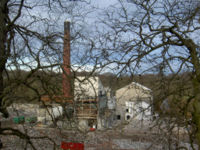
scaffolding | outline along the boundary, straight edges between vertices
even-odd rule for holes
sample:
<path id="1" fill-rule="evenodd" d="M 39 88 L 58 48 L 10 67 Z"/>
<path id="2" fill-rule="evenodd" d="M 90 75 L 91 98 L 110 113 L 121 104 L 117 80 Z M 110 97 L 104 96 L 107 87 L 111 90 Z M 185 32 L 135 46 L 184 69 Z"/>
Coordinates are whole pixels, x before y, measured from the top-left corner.
<path id="1" fill-rule="evenodd" d="M 77 99 L 76 106 L 76 115 L 78 119 L 95 119 L 95 120 L 97 119 L 98 111 L 98 106 L 97 99 L 79 99 L 78 101 Z"/>

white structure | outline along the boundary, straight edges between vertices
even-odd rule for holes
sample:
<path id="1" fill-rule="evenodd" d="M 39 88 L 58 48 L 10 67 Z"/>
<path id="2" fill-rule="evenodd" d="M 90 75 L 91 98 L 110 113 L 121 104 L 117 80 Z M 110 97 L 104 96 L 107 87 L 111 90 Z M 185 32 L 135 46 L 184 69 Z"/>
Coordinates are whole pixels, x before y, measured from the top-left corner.
<path id="1" fill-rule="evenodd" d="M 15 103 L 8 107 L 9 112 L 13 112 L 11 114 L 12 118 L 15 115 L 22 116 L 20 115 L 27 117 L 33 117 L 37 116 L 37 121 L 40 122 L 46 123 L 47 122 L 51 122 L 57 118 L 58 117 L 62 115 L 63 115 L 63 107 L 59 105 L 55 104 L 51 106 L 53 107 L 40 107 L 40 105 L 38 104 L 29 104 L 23 103 L 25 104 L 18 103 L 20 104 Z"/>
<path id="2" fill-rule="evenodd" d="M 107 108 L 110 110 L 114 110 L 116 107 L 116 100 L 114 96 L 113 95 L 111 88 L 107 87 L 105 87 L 105 90 L 108 101 L 107 102 Z"/>
<path id="3" fill-rule="evenodd" d="M 95 76 L 88 77 L 83 76 L 79 76 L 78 78 L 77 76 L 74 82 L 74 97 L 76 101 L 77 99 L 77 104 L 79 105 L 79 109 L 77 109 L 77 115 L 79 119 L 79 123 L 80 129 L 82 128 L 86 128 L 89 126 L 94 126 L 101 130 L 102 126 L 102 119 L 105 109 L 107 106 L 107 101 L 105 88 L 103 86 L 102 82 L 101 82 L 99 77 Z"/>
<path id="4" fill-rule="evenodd" d="M 12 117 L 17 115 L 19 116 L 23 115 L 21 116 L 30 116 L 34 117 L 32 116 L 37 116 L 37 110 L 39 109 L 39 105 L 37 104 L 33 104 L 25 103 L 21 104 L 23 103 L 14 103 L 8 107 L 8 111 L 11 112 L 10 114 Z"/>
<path id="5" fill-rule="evenodd" d="M 105 95 L 106 93 L 101 81 L 100 81 L 99 77 L 93 76 L 95 77 L 90 77 L 80 76 L 76 78 L 74 84 L 74 93 L 75 99 L 78 98 L 97 98 L 97 97 Z"/>
<path id="6" fill-rule="evenodd" d="M 117 119 L 120 120 L 127 120 L 127 121 L 131 120 L 131 118 L 139 120 L 143 120 L 142 119 L 146 120 L 150 119 L 151 115 L 151 111 L 152 97 L 151 93 L 152 91 L 148 88 L 138 83 L 132 82 L 132 83 L 116 91 L 116 97 L 117 109 L 116 107 Z"/>
<path id="7" fill-rule="evenodd" d="M 126 101 L 125 104 L 126 111 L 125 116 L 125 120 L 127 120 L 127 121 L 132 118 L 140 120 L 148 120 L 151 116 L 151 107 L 149 103 L 144 101 L 138 102 L 136 102 Z"/>
<path id="8" fill-rule="evenodd" d="M 109 99 L 107 102 L 107 105 L 108 109 L 112 109 L 110 110 L 115 109 L 116 105 L 114 97 L 113 99 Z"/>
<path id="9" fill-rule="evenodd" d="M 37 120 L 40 122 L 52 121 L 55 120 L 55 119 L 63 114 L 63 107 L 58 105 L 53 105 L 55 106 L 44 108 L 39 108 L 37 112 Z"/>

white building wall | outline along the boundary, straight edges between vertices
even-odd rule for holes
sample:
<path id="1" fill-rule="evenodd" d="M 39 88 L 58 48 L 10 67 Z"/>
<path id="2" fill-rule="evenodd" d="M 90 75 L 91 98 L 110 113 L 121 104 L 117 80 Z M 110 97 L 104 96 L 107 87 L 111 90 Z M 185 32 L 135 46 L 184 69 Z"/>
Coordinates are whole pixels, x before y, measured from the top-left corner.
<path id="1" fill-rule="evenodd" d="M 116 91 L 116 98 L 118 102 L 118 103 L 122 103 L 123 106 L 124 102 L 125 101 L 134 100 L 134 101 L 139 99 L 143 99 L 151 97 L 151 90 L 147 88 L 146 87 L 134 82 L 132 82 L 132 83 Z"/>
<path id="2" fill-rule="evenodd" d="M 139 120 L 149 120 L 151 116 L 151 107 L 149 103 L 143 101 L 138 103 L 130 102 L 131 101 L 126 101 L 125 103 L 126 107 L 125 120 L 129 120 L 128 117 L 129 115 L 130 119 L 133 118 Z"/>
<path id="3" fill-rule="evenodd" d="M 108 109 L 112 109 L 110 110 L 115 109 L 116 106 L 115 99 L 110 99 L 107 101 L 107 105 Z"/>
<path id="4" fill-rule="evenodd" d="M 55 119 L 63 114 L 63 107 L 61 106 L 54 106 L 50 107 L 44 108 L 39 108 L 37 112 L 38 116 L 37 114 L 38 117 L 37 120 L 40 122 L 51 121 Z"/>
<path id="5" fill-rule="evenodd" d="M 96 99 L 98 100 L 97 107 L 98 107 L 97 124 L 97 128 L 100 129 L 103 127 L 102 124 L 103 123 L 102 116 L 104 109 L 105 108 L 107 107 L 107 103 L 106 92 L 102 83 L 99 77 L 94 76 L 94 77 L 84 77 L 79 76 L 81 77 L 77 77 L 74 82 L 74 95 L 75 99 L 88 99 L 86 98 Z M 82 122 L 84 122 L 83 120 Z"/>
<path id="6" fill-rule="evenodd" d="M 121 120 L 129 120 L 133 119 L 142 120 L 149 120 L 151 117 L 151 107 L 152 99 L 151 90 L 144 86 L 134 82 L 116 91 L 116 100 L 117 108 L 116 113 L 117 115 L 121 115 Z"/>
<path id="7" fill-rule="evenodd" d="M 100 77 L 88 77 L 90 78 L 84 77 L 78 77 L 75 79 L 74 86 L 74 94 L 75 98 L 80 98 L 91 97 L 96 98 L 101 95 L 105 95 L 105 91 L 103 86 L 99 78 Z"/>

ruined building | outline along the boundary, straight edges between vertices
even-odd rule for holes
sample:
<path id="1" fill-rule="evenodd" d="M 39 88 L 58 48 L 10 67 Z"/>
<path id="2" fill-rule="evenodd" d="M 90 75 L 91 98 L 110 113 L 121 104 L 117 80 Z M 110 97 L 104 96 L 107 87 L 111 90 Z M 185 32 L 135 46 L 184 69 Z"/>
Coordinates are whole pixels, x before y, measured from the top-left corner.
<path id="1" fill-rule="evenodd" d="M 115 96 L 111 93 L 111 89 L 108 87 L 104 87 L 99 77 L 97 76 L 73 76 L 71 72 L 70 55 L 70 22 L 65 21 L 64 26 L 64 35 L 63 58 L 63 64 L 62 68 L 63 72 L 62 77 L 62 94 L 50 96 L 50 95 L 41 97 L 42 103 L 39 105 L 37 104 L 29 106 L 30 105 L 24 106 L 23 110 L 31 111 L 37 115 L 37 120 L 43 124 L 55 124 L 59 119 L 64 122 L 68 120 L 67 124 L 73 121 L 75 126 L 85 130 L 94 129 L 100 129 L 109 128 L 113 126 L 117 121 L 123 122 L 124 121 L 129 121 L 135 119 L 140 119 L 146 117 L 151 116 L 152 91 L 146 87 L 137 83 L 133 82 L 130 84 L 117 90 Z M 22 109 L 18 104 L 15 108 Z"/>
<path id="2" fill-rule="evenodd" d="M 64 22 L 64 37 L 63 60 L 63 74 L 62 79 L 63 95 L 55 96 L 51 97 L 47 96 L 42 97 L 42 101 L 46 103 L 51 102 L 48 112 L 47 109 L 48 108 L 40 109 L 38 115 L 38 120 L 41 121 L 47 120 L 51 120 L 53 115 L 53 119 L 62 115 L 67 112 L 71 109 L 73 114 L 72 116 L 76 121 L 80 127 L 85 129 L 94 128 L 102 129 L 106 125 L 105 120 L 106 121 L 105 117 L 108 118 L 111 113 L 112 109 L 108 109 L 107 104 L 108 99 L 107 98 L 107 94 L 98 76 L 94 76 L 86 77 L 84 76 L 72 77 L 71 73 L 70 56 L 70 22 Z"/>
<path id="3" fill-rule="evenodd" d="M 138 83 L 134 82 L 131 83 L 121 88 L 116 91 L 116 110 L 117 120 L 125 121 L 129 121 L 134 119 L 137 120 L 150 120 L 152 115 L 152 108 L 153 100 L 152 93 L 151 89 L 148 88 Z"/>

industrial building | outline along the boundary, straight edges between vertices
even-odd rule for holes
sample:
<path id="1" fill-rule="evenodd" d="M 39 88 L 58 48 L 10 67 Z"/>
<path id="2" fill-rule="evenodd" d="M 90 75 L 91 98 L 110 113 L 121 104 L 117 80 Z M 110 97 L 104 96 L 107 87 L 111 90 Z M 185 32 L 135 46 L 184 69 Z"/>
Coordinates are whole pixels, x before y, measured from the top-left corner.
<path id="1" fill-rule="evenodd" d="M 42 122 L 47 121 L 51 121 L 51 119 L 55 120 L 58 116 L 65 115 L 71 108 L 71 115 L 81 129 L 96 128 L 100 129 L 104 128 L 106 124 L 105 121 L 106 121 L 105 117 L 108 118 L 113 114 L 114 107 L 110 108 L 107 107 L 108 97 L 110 91 L 106 90 L 100 80 L 98 76 L 77 76 L 73 77 L 71 74 L 70 57 L 70 22 L 64 22 L 64 36 L 63 59 L 63 75 L 62 77 L 63 95 L 56 95 L 51 97 L 47 96 L 44 96 L 40 99 L 49 106 L 48 108 L 44 107 L 38 111 L 38 120 Z M 111 122 L 108 124 L 111 125 Z M 109 106 L 111 105 L 109 102 Z"/>
<path id="2" fill-rule="evenodd" d="M 101 119 L 102 116 L 103 118 L 103 113 L 107 107 L 107 99 L 105 91 L 103 86 L 99 78 L 100 77 L 94 76 L 92 77 L 76 77 L 75 81 L 74 82 L 74 101 L 76 105 L 75 107 L 77 108 L 75 114 L 79 121 L 79 124 L 83 127 L 84 125 L 86 129 L 88 127 L 93 128 L 102 128 Z"/>
<path id="3" fill-rule="evenodd" d="M 134 82 L 131 83 L 121 88 L 116 91 L 116 110 L 117 120 L 125 121 L 129 121 L 133 119 L 142 120 L 147 120 L 151 118 L 152 112 L 152 102 L 153 100 L 152 95 L 152 90 L 138 83 Z"/>
<path id="4" fill-rule="evenodd" d="M 130 84 L 117 90 L 115 95 L 111 94 L 111 89 L 108 87 L 104 87 L 99 77 L 97 76 L 72 76 L 71 70 L 70 59 L 70 22 L 64 22 L 64 35 L 63 58 L 63 63 L 62 70 L 63 68 L 62 81 L 62 95 L 55 95 L 51 96 L 47 95 L 41 97 L 41 101 L 40 105 L 36 104 L 31 106 L 33 111 L 37 116 L 37 121 L 44 124 L 49 123 L 57 124 L 58 119 L 65 121 L 67 117 L 74 121 L 77 127 L 84 130 L 93 129 L 100 129 L 111 128 L 116 121 L 129 121 L 132 119 L 140 119 L 144 118 L 148 119 L 151 114 L 152 91 L 146 87 L 140 84 L 133 82 Z M 19 105 L 15 107 L 20 109 Z"/>

